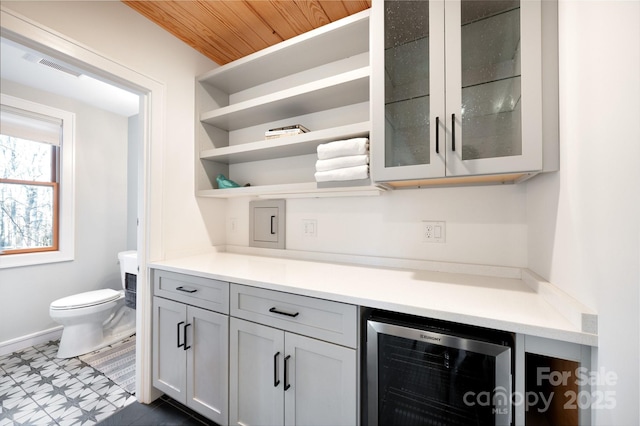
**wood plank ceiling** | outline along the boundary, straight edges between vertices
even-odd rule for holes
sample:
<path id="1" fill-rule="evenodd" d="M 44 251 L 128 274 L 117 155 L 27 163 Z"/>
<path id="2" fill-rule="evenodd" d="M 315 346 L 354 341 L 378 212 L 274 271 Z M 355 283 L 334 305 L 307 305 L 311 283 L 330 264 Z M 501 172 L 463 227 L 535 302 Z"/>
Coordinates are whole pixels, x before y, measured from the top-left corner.
<path id="1" fill-rule="evenodd" d="M 371 7 L 371 0 L 136 0 L 121 0 L 127 5 L 217 63 L 222 65 L 321 26 Z"/>

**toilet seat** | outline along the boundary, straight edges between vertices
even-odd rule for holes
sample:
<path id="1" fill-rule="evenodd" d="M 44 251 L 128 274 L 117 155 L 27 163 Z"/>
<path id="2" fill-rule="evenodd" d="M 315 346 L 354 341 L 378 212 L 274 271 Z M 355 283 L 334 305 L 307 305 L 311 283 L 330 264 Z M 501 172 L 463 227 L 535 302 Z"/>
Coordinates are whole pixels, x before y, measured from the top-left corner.
<path id="1" fill-rule="evenodd" d="M 63 310 L 83 308 L 98 305 L 116 300 L 122 297 L 122 292 L 111 289 L 101 289 L 98 290 L 81 293 L 59 299 L 51 303 L 50 308 L 52 310 Z"/>

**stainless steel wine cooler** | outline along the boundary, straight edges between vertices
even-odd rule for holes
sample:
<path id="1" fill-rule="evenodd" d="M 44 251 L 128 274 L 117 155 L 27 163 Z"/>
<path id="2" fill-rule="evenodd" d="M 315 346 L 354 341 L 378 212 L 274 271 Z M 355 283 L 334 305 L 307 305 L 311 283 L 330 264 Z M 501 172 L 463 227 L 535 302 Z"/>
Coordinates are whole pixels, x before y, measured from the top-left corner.
<path id="1" fill-rule="evenodd" d="M 512 406 L 511 402 L 513 338 L 511 334 L 469 326 L 415 318 L 387 315 L 373 311 L 366 322 L 366 407 L 366 423 L 370 425 L 435 425 L 442 426 L 465 425 L 510 425 L 512 421 Z"/>

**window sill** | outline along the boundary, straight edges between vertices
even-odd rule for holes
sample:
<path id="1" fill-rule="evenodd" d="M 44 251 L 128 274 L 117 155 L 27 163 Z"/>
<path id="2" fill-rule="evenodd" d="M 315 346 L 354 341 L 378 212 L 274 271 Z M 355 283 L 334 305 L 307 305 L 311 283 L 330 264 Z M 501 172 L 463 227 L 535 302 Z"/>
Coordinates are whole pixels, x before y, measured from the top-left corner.
<path id="1" fill-rule="evenodd" d="M 73 253 L 68 253 L 64 251 L 51 251 L 49 252 L 44 252 L 28 253 L 5 255 L 0 255 L 0 269 L 29 266 L 52 263 L 70 261 L 74 260 Z"/>

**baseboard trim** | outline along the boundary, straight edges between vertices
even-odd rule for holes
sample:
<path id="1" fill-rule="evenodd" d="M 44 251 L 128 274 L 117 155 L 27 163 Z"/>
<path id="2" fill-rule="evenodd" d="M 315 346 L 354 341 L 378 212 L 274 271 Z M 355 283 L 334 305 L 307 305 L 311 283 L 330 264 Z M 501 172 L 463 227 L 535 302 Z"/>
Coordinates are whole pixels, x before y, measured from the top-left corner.
<path id="1" fill-rule="evenodd" d="M 61 338 L 63 326 L 58 326 L 56 327 L 16 338 L 2 342 L 0 342 L 0 356 L 1 356 L 52 340 L 56 340 Z"/>

